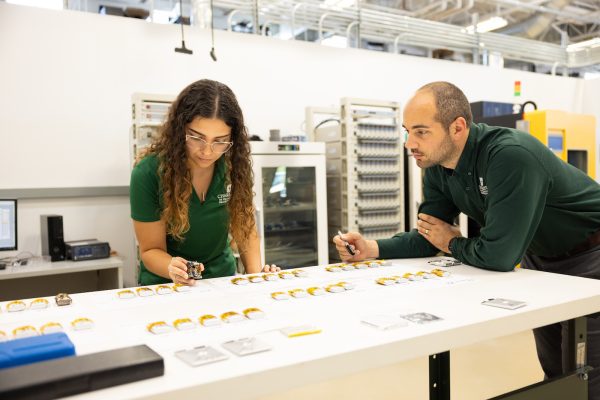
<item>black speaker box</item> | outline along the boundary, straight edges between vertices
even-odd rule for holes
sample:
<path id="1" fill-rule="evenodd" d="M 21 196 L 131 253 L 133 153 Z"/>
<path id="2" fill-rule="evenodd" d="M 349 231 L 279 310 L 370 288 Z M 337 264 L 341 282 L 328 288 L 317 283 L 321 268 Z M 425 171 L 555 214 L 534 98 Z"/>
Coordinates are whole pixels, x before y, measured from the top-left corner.
<path id="1" fill-rule="evenodd" d="M 63 220 L 61 215 L 41 215 L 41 227 L 42 249 L 42 255 L 48 255 L 51 257 L 51 261 L 60 261 L 65 260 L 65 247 L 63 231 Z"/>

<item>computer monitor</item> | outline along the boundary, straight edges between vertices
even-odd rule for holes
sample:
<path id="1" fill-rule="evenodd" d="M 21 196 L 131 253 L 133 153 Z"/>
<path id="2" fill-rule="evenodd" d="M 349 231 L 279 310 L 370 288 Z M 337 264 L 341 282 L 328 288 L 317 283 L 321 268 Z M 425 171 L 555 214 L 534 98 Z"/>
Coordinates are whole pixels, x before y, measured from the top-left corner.
<path id="1" fill-rule="evenodd" d="M 0 199 L 0 251 L 17 250 L 17 200 L 14 199 L 10 200 Z"/>

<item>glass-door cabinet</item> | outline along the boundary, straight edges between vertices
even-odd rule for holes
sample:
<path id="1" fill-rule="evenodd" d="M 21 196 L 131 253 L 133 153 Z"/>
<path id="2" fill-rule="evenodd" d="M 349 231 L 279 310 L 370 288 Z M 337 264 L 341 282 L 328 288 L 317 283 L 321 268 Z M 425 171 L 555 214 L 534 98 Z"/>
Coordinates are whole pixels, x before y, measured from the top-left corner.
<path id="1" fill-rule="evenodd" d="M 251 142 L 254 177 L 254 184 L 256 216 L 261 245 L 262 260 L 268 264 L 275 264 L 284 269 L 327 264 L 327 218 L 325 156 L 324 143 L 269 142 Z"/>

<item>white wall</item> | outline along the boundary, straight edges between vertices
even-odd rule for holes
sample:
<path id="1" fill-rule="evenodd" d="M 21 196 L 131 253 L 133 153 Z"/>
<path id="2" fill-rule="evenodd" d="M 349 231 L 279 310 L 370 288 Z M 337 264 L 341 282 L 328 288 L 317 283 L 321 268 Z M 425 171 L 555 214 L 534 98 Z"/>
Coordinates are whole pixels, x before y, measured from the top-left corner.
<path id="1" fill-rule="evenodd" d="M 131 122 L 130 101 L 132 92 L 168 93 L 175 94 L 192 81 L 203 78 L 217 79 L 229 85 L 238 96 L 251 132 L 267 139 L 269 128 L 280 128 L 285 135 L 299 133 L 304 119 L 304 107 L 308 105 L 338 105 L 341 97 L 348 96 L 405 102 L 416 88 L 432 80 L 449 80 L 460 86 L 471 100 L 512 101 L 535 100 L 540 108 L 600 114 L 594 94 L 599 92 L 597 82 L 588 90 L 586 81 L 510 70 L 498 70 L 480 66 L 362 50 L 328 48 L 312 43 L 281 41 L 258 36 L 215 31 L 218 63 L 209 59 L 210 31 L 186 27 L 186 44 L 195 51 L 192 56 L 175 53 L 172 48 L 180 46 L 180 32 L 177 26 L 153 24 L 138 20 L 69 11 L 55 11 L 9 5 L 1 2 L 0 12 L 0 188 L 67 187 L 129 185 L 129 130 Z M 67 201 L 63 204 L 52 202 L 55 212 L 65 214 L 65 236 L 82 239 L 75 232 L 107 240 L 128 257 L 130 271 L 125 274 L 126 283 L 133 283 L 133 248 L 123 235 L 131 232 L 127 198 L 112 199 L 110 205 L 101 200 L 90 202 L 98 214 L 112 216 L 105 220 L 112 228 L 88 235 L 90 209 L 84 209 Z M 48 202 L 43 201 L 20 212 L 20 249 L 37 252 L 35 237 L 40 234 L 37 220 Z M 522 81 L 522 97 L 513 98 L 514 80 Z"/>

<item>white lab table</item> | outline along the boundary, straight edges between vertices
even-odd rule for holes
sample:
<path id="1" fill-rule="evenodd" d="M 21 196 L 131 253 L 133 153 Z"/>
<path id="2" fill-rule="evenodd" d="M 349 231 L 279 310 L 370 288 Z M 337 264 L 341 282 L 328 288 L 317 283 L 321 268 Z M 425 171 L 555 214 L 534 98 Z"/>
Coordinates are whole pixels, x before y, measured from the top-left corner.
<path id="1" fill-rule="evenodd" d="M 48 322 L 60 322 L 65 328 L 80 355 L 137 344 L 147 344 L 165 359 L 165 376 L 79 395 L 73 399 L 188 398 L 248 399 L 425 356 L 446 352 L 451 349 L 489 340 L 559 321 L 567 320 L 600 311 L 600 281 L 520 269 L 506 273 L 492 272 L 465 266 L 443 268 L 451 273 L 451 277 L 384 286 L 375 283 L 376 278 L 433 269 L 426 259 L 394 260 L 392 266 L 332 273 L 321 267 L 304 268 L 310 273 L 308 277 L 235 286 L 226 278 L 201 281 L 189 292 L 130 299 L 118 299 L 116 290 L 73 295 L 73 305 L 66 307 L 53 306 L 45 310 L 27 310 L 16 313 L 4 313 L 0 329 L 8 333 L 17 326 L 29 324 L 37 327 Z M 199 316 L 206 314 L 220 315 L 228 310 L 240 312 L 249 307 L 258 307 L 267 314 L 262 320 L 246 320 L 210 328 L 198 326 L 191 330 L 155 335 L 145 330 L 148 323 L 163 320 L 171 325 L 176 318 L 189 317 L 197 323 Z M 363 316 L 376 314 L 399 315 L 425 311 L 442 319 L 425 324 L 409 322 L 407 326 L 384 330 L 375 329 L 361 322 Z M 193 368 L 174 357 L 174 351 L 209 344 L 229 355 L 228 360 Z M 356 288 L 346 292 L 279 301 L 271 299 L 271 292 L 325 285 L 341 281 L 356 283 Z M 255 336 L 273 347 L 270 351 L 239 358 L 220 347 L 224 341 Z M 481 301 L 494 297 L 525 301 L 528 305 L 515 311 L 481 305 Z M 322 329 L 322 333 L 293 338 L 288 338 L 278 331 L 280 327 L 310 325 Z M 77 317 L 89 317 L 96 323 L 90 331 L 75 331 L 67 327 Z M 398 398 L 403 394 L 399 386 Z"/>

